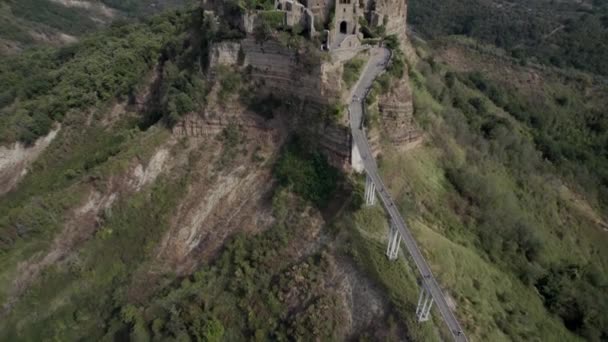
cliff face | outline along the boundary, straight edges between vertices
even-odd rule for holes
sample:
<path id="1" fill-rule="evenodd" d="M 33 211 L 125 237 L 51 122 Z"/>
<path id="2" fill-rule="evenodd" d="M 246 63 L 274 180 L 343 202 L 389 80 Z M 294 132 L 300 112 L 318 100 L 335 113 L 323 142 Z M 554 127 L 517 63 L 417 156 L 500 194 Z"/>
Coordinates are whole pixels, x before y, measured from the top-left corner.
<path id="1" fill-rule="evenodd" d="M 313 136 L 334 167 L 348 169 L 350 164 L 351 136 L 347 126 L 338 124 L 325 124 L 319 118 L 319 114 L 325 111 L 327 107 L 340 102 L 343 93 L 342 80 L 343 65 L 339 62 L 325 61 L 318 58 L 307 56 L 302 52 L 288 48 L 275 41 L 257 42 L 252 38 L 246 38 L 239 42 L 219 43 L 211 47 L 210 58 L 210 69 L 222 65 L 238 66 L 244 69 L 249 69 L 258 96 L 272 95 L 289 104 L 284 117 L 287 125 L 290 129 L 305 130 L 309 136 Z M 190 130 L 203 130 L 196 124 L 186 123 Z M 177 128 L 182 131 L 186 129 L 181 127 Z"/>
<path id="2" fill-rule="evenodd" d="M 215 44 L 211 47 L 210 58 L 210 69 L 220 65 L 239 66 L 245 68 L 250 68 L 252 78 L 262 86 L 259 91 L 270 93 L 285 98 L 292 98 L 314 103 L 318 105 L 328 105 L 338 101 L 343 91 L 341 81 L 343 68 L 341 63 L 334 63 L 306 57 L 293 49 L 288 48 L 275 41 L 268 41 L 261 43 L 256 42 L 253 38 L 247 38 L 237 42 L 223 42 Z"/>
<path id="3" fill-rule="evenodd" d="M 342 64 L 320 61 L 313 58 L 309 61 L 303 60 L 303 56 L 296 51 L 285 47 L 275 41 L 269 41 L 257 44 L 253 38 L 246 38 L 241 43 L 242 51 L 245 57 L 244 66 L 252 66 L 252 74 L 255 79 L 263 82 L 266 90 L 287 97 L 292 97 L 320 104 L 329 104 L 338 99 L 342 91 L 340 82 L 342 71 Z"/>
<path id="4" fill-rule="evenodd" d="M 403 0 L 377 0 L 375 3 L 375 8 L 374 12 L 379 24 L 385 24 L 387 34 L 394 34 L 399 36 L 400 38 L 405 39 L 406 35 L 407 6 L 407 2 Z"/>
<path id="5" fill-rule="evenodd" d="M 380 126 L 392 143 L 402 146 L 406 146 L 419 141 L 422 137 L 422 133 L 415 121 L 413 115 L 413 106 L 411 90 L 409 84 L 409 77 L 405 74 L 403 78 L 395 82 L 389 93 L 380 96 L 379 101 L 378 108 L 380 115 Z"/>
<path id="6" fill-rule="evenodd" d="M 328 105 L 341 102 L 346 91 L 342 86 L 343 61 L 312 61 L 319 64 L 306 65 L 298 51 L 286 47 L 275 41 L 257 42 L 252 38 L 247 38 L 237 42 L 222 42 L 212 46 L 210 56 L 210 67 L 214 68 L 220 65 L 238 66 L 249 70 L 253 81 L 256 85 L 255 90 L 259 96 L 272 95 L 290 104 L 290 108 L 283 111 L 290 112 L 283 116 L 290 129 L 305 129 L 307 135 L 313 136 L 333 166 L 346 170 L 350 170 L 352 147 L 352 140 L 350 131 L 347 125 L 334 123 L 330 124 L 323 123 L 318 114 L 324 111 Z M 411 146 L 423 136 L 414 120 L 412 99 L 407 72 L 401 79 L 393 81 L 390 91 L 378 97 L 377 109 L 380 115 L 378 129 L 370 130 L 370 137 L 376 153 L 380 153 L 380 135 L 386 135 L 390 142 L 403 147 Z M 177 127 L 179 131 L 192 131 L 196 134 L 202 134 L 214 126 L 222 127 L 221 123 L 205 115 L 205 120 L 210 122 L 203 125 L 187 122 Z M 396 23 L 394 27 L 405 26 L 401 23 Z"/>

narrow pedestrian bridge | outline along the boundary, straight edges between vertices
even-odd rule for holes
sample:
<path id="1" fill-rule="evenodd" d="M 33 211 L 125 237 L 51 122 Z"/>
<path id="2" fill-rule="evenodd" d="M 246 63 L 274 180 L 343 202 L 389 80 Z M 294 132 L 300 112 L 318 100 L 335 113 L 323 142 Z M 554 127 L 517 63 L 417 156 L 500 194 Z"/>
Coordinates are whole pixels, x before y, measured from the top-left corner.
<path id="1" fill-rule="evenodd" d="M 431 308 L 435 304 L 455 341 L 468 341 L 456 317 L 448 305 L 439 285 L 408 227 L 381 178 L 363 126 L 363 119 L 366 96 L 373 83 L 374 79 L 384 71 L 390 61 L 390 50 L 383 48 L 375 48 L 351 95 L 349 107 L 349 117 L 353 141 L 353 169 L 366 173 L 365 204 L 369 206 L 375 205 L 378 197 L 387 214 L 389 222 L 389 232 L 386 253 L 388 259 L 394 262 L 399 256 L 399 250 L 402 242 L 420 274 L 421 289 L 415 314 L 419 322 L 427 321 L 430 317 Z"/>

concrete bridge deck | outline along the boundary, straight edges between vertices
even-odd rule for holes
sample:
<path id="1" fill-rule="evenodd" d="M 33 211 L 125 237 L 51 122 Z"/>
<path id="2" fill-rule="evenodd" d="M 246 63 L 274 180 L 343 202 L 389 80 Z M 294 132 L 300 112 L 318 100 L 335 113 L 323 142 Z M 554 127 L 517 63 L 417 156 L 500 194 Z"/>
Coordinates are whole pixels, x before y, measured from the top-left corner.
<path id="1" fill-rule="evenodd" d="M 372 51 L 372 55 L 361 75 L 351 95 L 349 107 L 350 122 L 353 138 L 354 147 L 357 151 L 363 168 L 371 181 L 390 218 L 392 223 L 397 230 L 403 240 L 407 250 L 414 262 L 421 276 L 422 291 L 426 291 L 432 297 L 429 306 L 435 302 L 440 313 L 455 341 L 468 341 L 456 317 L 448 305 L 439 285 L 423 255 L 417 245 L 406 223 L 402 217 L 381 178 L 363 127 L 363 118 L 365 98 L 375 78 L 385 70 L 390 58 L 390 51 L 384 48 L 377 48 Z"/>

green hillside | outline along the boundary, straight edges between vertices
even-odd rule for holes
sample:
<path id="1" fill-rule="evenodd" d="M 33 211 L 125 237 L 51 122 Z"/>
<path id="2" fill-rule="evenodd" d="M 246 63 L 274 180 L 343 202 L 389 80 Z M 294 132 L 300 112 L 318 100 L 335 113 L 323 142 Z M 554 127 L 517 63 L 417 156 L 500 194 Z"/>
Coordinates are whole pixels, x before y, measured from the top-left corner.
<path id="1" fill-rule="evenodd" d="M 1 2 L 0 40 L 19 47 L 0 59 L 0 151 L 0 244 L 0 341 L 82 340 L 121 341 L 293 341 L 442 341 L 450 338 L 436 309 L 430 322 L 419 324 L 414 315 L 419 293 L 415 270 L 408 257 L 390 263 L 385 256 L 388 221 L 380 206 L 362 207 L 363 176 L 339 171 L 330 165 L 309 122 L 335 123 L 342 113 L 339 107 L 271 96 L 253 81 L 251 68 L 234 66 L 208 67 L 210 44 L 241 39 L 245 34 L 228 17 L 216 22 L 197 7 L 147 15 L 173 3 L 163 2 L 153 8 L 145 1 L 101 1 L 118 13 L 112 19 L 95 9 L 67 7 L 57 2 L 37 0 Z M 388 72 L 377 81 L 369 98 L 371 107 L 397 83 L 408 80 L 413 93 L 413 118 L 424 137 L 415 144 L 394 144 L 382 126 L 380 111 L 368 118 L 383 178 L 471 341 L 607 341 L 608 329 L 608 85 L 604 82 L 605 6 L 602 2 L 511 2 L 411 0 L 409 11 L 416 33 L 407 46 L 393 36 L 385 41 L 396 54 Z M 298 50 L 298 61 L 309 68 L 326 55 L 297 32 L 283 30 L 276 41 Z M 355 84 L 366 59 L 359 56 L 344 65 L 342 84 Z M 31 30 L 78 37 L 73 43 L 44 42 L 31 37 Z M 255 34 L 259 45 L 274 37 L 270 25 Z M 241 12 L 236 2 L 228 2 L 232 16 Z M 565 26 L 552 34 L 555 24 Z M 576 43 L 585 48 L 568 49 Z"/>
<path id="2" fill-rule="evenodd" d="M 0 3 L 0 54 L 14 54 L 28 47 L 38 45 L 60 45 L 72 42 L 81 36 L 107 26 L 113 22 L 123 20 L 132 21 L 161 11 L 171 7 L 179 6 L 190 3 L 186 0 L 165 0 L 153 1 L 131 0 L 126 1 L 106 0 L 78 1 L 74 2 L 56 0 L 8 0 Z"/>
<path id="3" fill-rule="evenodd" d="M 480 340 L 578 340 L 563 328 L 588 340 L 601 341 L 607 337 L 608 304 L 606 271 L 608 256 L 604 247 L 607 243 L 606 196 L 602 164 L 606 162 L 606 152 L 600 152 L 581 159 L 594 142 L 605 141 L 606 130 L 596 131 L 583 113 L 600 114 L 605 106 L 606 85 L 589 82 L 584 76 L 566 78 L 559 72 L 523 67 L 514 60 L 495 54 L 493 49 L 482 50 L 457 40 L 445 39 L 429 45 L 418 43 L 417 50 L 421 60 L 412 63 L 410 74 L 413 85 L 417 119 L 429 135 L 427 145 L 413 152 L 402 154 L 389 149 L 380 164 L 389 182 L 397 193 L 419 240 L 437 269 L 441 279 L 464 306 L 465 324 Z M 543 137 L 552 135 L 561 140 L 571 139 L 557 155 L 551 155 Z M 532 73 L 537 77 L 537 82 L 523 86 Z M 547 120 L 540 125 L 534 120 Z"/>
<path id="4" fill-rule="evenodd" d="M 429 38 L 434 38 L 447 35 L 465 35 L 486 44 L 491 44 L 503 49 L 510 55 L 522 62 L 538 62 L 559 67 L 574 68 L 608 76 L 608 67 L 605 62 L 608 57 L 608 3 L 602 0 L 586 1 L 554 1 L 536 0 L 532 1 L 522 0 L 506 1 L 484 0 L 413 0 L 409 2 L 409 23 L 418 32 Z"/>
<path id="5" fill-rule="evenodd" d="M 176 121 L 213 100 L 255 107 L 261 121 L 271 120 L 276 109 L 289 114 L 294 108 L 291 103 L 254 97 L 247 72 L 224 68 L 205 70 L 209 42 L 235 36 L 229 30 L 220 30 L 198 10 L 170 12 L 135 24 L 121 24 L 84 37 L 80 42 L 63 48 L 33 49 L 17 56 L 3 58 L 13 66 L 0 74 L 10 87 L 3 95 L 2 126 L 5 147 L 17 141 L 32 144 L 50 131 L 59 133 L 15 188 L 0 198 L 0 340 L 191 340 L 302 339 L 341 340 L 353 336 L 397 340 L 412 335 L 399 323 L 408 313 L 381 294 L 382 289 L 358 268 L 352 256 L 343 249 L 347 228 L 337 230 L 341 212 L 351 212 L 361 201 L 355 183 L 330 166 L 308 137 L 285 137 L 286 143 L 261 138 L 265 130 L 229 122 L 218 134 L 208 138 L 178 138 L 171 133 Z M 175 238 L 189 221 L 184 217 L 208 210 L 212 211 L 197 228 L 208 234 L 200 246 L 175 261 L 189 244 Z M 354 309 L 346 305 L 345 290 L 362 283 L 360 303 Z M 370 303 L 377 312 L 369 316 Z M 351 323 L 359 315 L 363 322 Z"/>

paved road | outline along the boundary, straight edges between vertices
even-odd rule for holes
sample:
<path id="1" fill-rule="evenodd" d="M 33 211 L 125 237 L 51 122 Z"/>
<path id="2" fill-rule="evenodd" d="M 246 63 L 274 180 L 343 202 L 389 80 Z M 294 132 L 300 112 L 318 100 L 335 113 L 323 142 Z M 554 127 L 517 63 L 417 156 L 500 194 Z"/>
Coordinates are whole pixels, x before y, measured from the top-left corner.
<path id="1" fill-rule="evenodd" d="M 359 150 L 366 171 L 375 185 L 378 196 L 383 203 L 391 219 L 397 227 L 408 251 L 421 275 L 422 285 L 431 295 L 436 306 L 453 336 L 455 341 L 468 341 L 459 323 L 447 303 L 439 285 L 432 273 L 428 264 L 424 258 L 407 226 L 380 176 L 362 125 L 363 109 L 363 103 L 360 99 L 364 99 L 375 78 L 383 71 L 391 53 L 385 48 L 376 48 L 373 53 L 354 90 L 349 108 L 351 128 L 354 142 Z"/>

